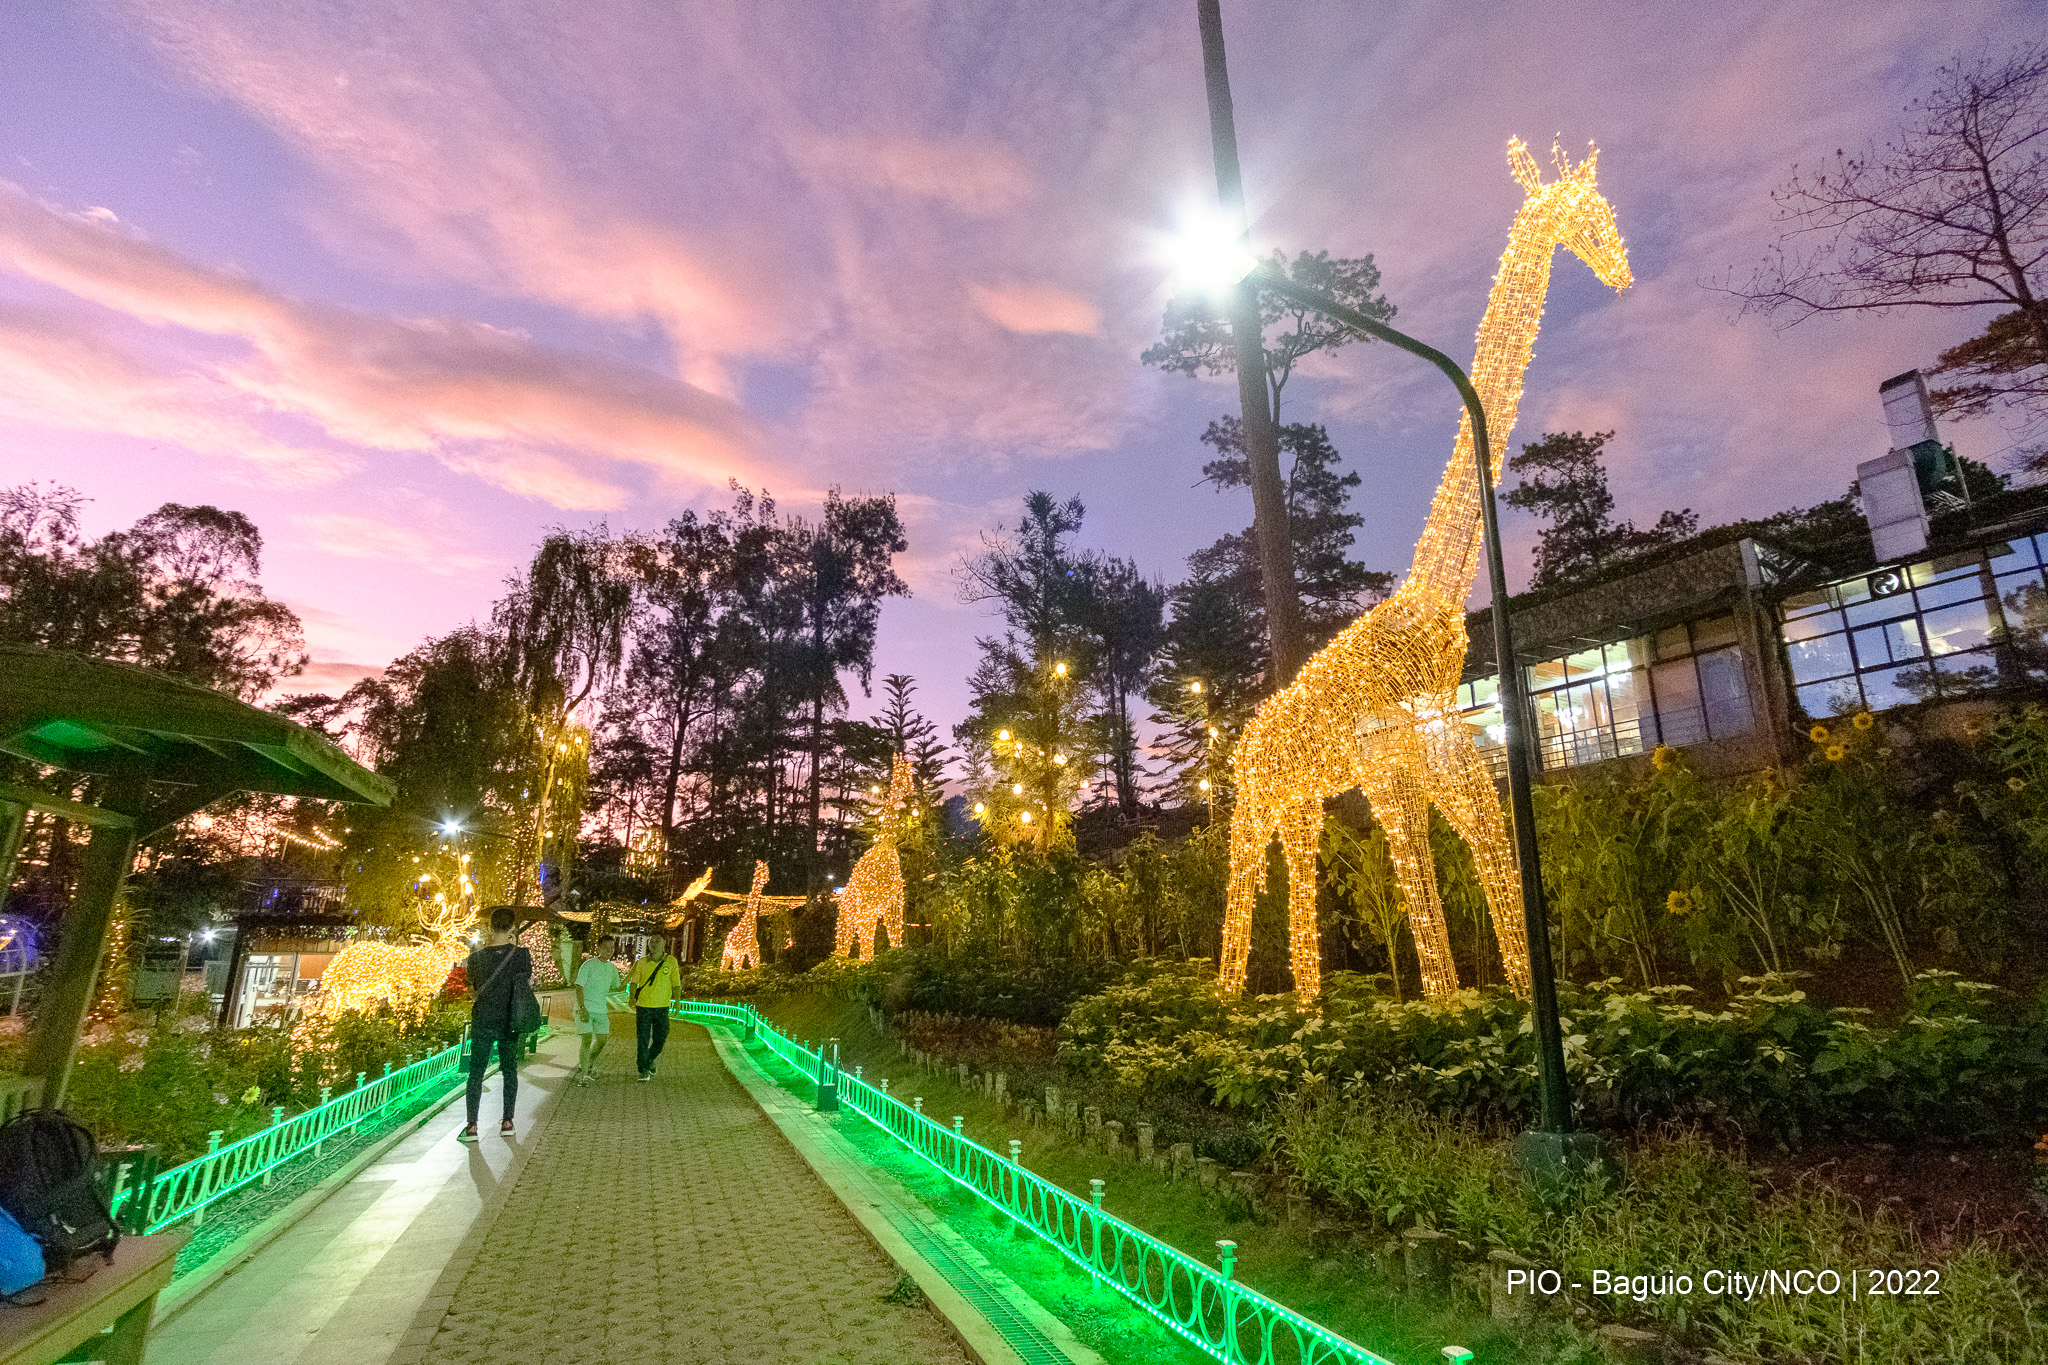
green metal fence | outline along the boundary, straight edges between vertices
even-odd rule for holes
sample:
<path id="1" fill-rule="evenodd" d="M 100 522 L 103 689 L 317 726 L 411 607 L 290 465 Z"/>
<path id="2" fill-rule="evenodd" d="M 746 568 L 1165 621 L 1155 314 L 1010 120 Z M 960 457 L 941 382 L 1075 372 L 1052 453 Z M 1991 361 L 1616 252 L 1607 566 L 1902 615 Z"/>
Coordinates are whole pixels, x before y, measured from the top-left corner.
<path id="1" fill-rule="evenodd" d="M 673 1005 L 673 1012 L 687 1018 L 727 1022 L 835 1095 L 838 1103 L 881 1127 L 903 1146 L 1052 1245 L 1064 1256 L 1214 1359 L 1232 1365 L 1392 1365 L 1388 1361 L 1234 1280 L 1227 1250 L 1221 1269 L 1198 1261 L 1100 1208 L 1098 1199 L 1084 1199 L 1030 1172 L 1012 1155 L 1002 1155 L 937 1122 L 861 1078 L 838 1071 L 830 1059 L 783 1036 L 751 1006 L 687 1000 Z"/>
<path id="2" fill-rule="evenodd" d="M 142 1179 L 124 1180 L 111 1199 L 116 1217 L 125 1228 L 152 1234 L 188 1218 L 198 1226 L 210 1206 L 298 1159 L 321 1154 L 324 1142 L 433 1090 L 446 1090 L 466 1069 L 466 1040 L 373 1079 L 359 1073 L 351 1090 L 288 1119 L 274 1108 L 272 1126 L 222 1147 L 219 1133 L 212 1134 L 212 1150 L 194 1160 Z"/>

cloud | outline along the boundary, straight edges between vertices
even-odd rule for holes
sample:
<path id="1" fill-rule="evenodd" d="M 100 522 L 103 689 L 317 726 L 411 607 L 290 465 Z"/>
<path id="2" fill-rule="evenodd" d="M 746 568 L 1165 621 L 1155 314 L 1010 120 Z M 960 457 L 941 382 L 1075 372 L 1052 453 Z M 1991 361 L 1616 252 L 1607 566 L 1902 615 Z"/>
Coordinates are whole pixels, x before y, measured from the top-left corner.
<path id="1" fill-rule="evenodd" d="M 344 453 L 280 440 L 250 421 L 231 386 L 190 373 L 164 373 L 128 351 L 110 330 L 71 313 L 0 302 L 0 413 L 40 424 L 172 444 L 200 454 L 225 457 L 245 465 L 266 484 L 290 488 L 329 483 L 354 467 L 355 461 Z"/>
<path id="2" fill-rule="evenodd" d="M 618 491 L 572 466 L 571 457 L 584 454 L 635 464 L 689 483 L 712 486 L 752 475 L 753 426 L 733 404 L 699 389 L 623 363 L 551 350 L 500 327 L 445 319 L 402 319 L 288 298 L 234 272 L 196 264 L 109 223 L 42 205 L 15 185 L 0 181 L 0 266 L 141 321 L 246 341 L 249 354 L 216 365 L 215 378 L 267 409 L 311 420 L 335 438 L 380 450 L 430 452 L 454 468 L 567 507 L 600 508 L 617 505 Z"/>
<path id="3" fill-rule="evenodd" d="M 450 575 L 472 574 L 491 567 L 490 557 L 460 552 L 449 547 L 447 532 L 420 527 L 400 525 L 365 516 L 345 513 L 321 513 L 296 516 L 295 523 L 311 546 L 334 555 L 403 565 L 430 573 Z"/>
<path id="4" fill-rule="evenodd" d="M 995 145 L 962 140 L 939 140 L 894 134 L 864 133 L 799 139 L 795 144 L 800 160 L 815 171 L 856 184 L 927 199 L 970 214 L 992 214 L 1014 209 L 1035 193 L 1035 177 L 1015 154 Z"/>
<path id="5" fill-rule="evenodd" d="M 971 291 L 977 307 L 991 320 L 1013 332 L 1028 334 L 1057 333 L 1091 336 L 1100 332 L 1101 322 L 1099 310 L 1090 300 L 1068 292 L 1051 287 L 1012 287 L 1000 288 L 976 286 Z"/>
<path id="6" fill-rule="evenodd" d="M 297 675 L 280 683 L 272 692 L 279 697 L 297 694 L 316 693 L 338 695 L 365 678 L 381 678 L 386 671 L 385 667 L 363 663 L 328 660 L 316 660 L 311 662 Z"/>

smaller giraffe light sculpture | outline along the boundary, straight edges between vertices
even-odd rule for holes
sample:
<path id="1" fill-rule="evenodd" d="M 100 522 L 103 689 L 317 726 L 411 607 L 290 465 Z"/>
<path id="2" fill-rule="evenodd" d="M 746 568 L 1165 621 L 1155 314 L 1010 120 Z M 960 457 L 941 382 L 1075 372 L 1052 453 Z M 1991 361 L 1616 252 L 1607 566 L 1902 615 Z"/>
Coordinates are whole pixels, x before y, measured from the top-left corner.
<path id="1" fill-rule="evenodd" d="M 911 813 L 915 785 L 913 773 L 903 754 L 894 755 L 889 786 L 878 815 L 875 841 L 856 863 L 839 897 L 834 956 L 854 960 L 874 958 L 880 933 L 885 931 L 891 949 L 903 947 L 906 897 L 898 846 L 903 827 Z"/>
<path id="2" fill-rule="evenodd" d="M 762 914 L 762 895 L 769 877 L 769 865 L 763 860 L 756 860 L 751 890 L 739 919 L 725 941 L 720 964 L 722 970 L 739 971 L 761 966 L 757 928 Z"/>

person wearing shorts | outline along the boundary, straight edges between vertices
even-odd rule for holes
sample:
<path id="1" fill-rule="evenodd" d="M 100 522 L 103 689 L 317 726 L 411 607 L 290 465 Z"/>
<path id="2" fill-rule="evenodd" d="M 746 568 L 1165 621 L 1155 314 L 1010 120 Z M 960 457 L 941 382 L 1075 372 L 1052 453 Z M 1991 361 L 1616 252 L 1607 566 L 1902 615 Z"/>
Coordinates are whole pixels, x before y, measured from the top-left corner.
<path id="1" fill-rule="evenodd" d="M 598 1059 L 609 1040 L 609 994 L 622 987 L 623 981 L 612 959 L 617 941 L 609 935 L 592 944 L 593 951 L 586 954 L 576 974 L 575 985 L 576 1024 L 579 1037 L 579 1061 L 573 1079 L 577 1084 L 590 1084 L 596 1079 Z"/>

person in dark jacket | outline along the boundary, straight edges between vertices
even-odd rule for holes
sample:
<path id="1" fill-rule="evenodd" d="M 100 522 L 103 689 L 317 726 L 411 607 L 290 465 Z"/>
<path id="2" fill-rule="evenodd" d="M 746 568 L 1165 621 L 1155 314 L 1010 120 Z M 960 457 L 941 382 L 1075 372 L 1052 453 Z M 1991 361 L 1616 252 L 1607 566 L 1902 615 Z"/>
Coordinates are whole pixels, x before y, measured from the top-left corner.
<path id="1" fill-rule="evenodd" d="M 512 942 L 517 913 L 510 906 L 493 909 L 484 943 L 467 955 L 466 978 L 472 991 L 471 1048 L 467 1087 L 467 1125 L 458 1136 L 464 1143 L 477 1141 L 480 1101 L 494 1045 L 497 1051 L 503 1096 L 502 1134 L 513 1134 L 520 1040 L 514 1028 L 515 1004 L 521 991 L 530 990 L 532 963 L 527 948 Z"/>

